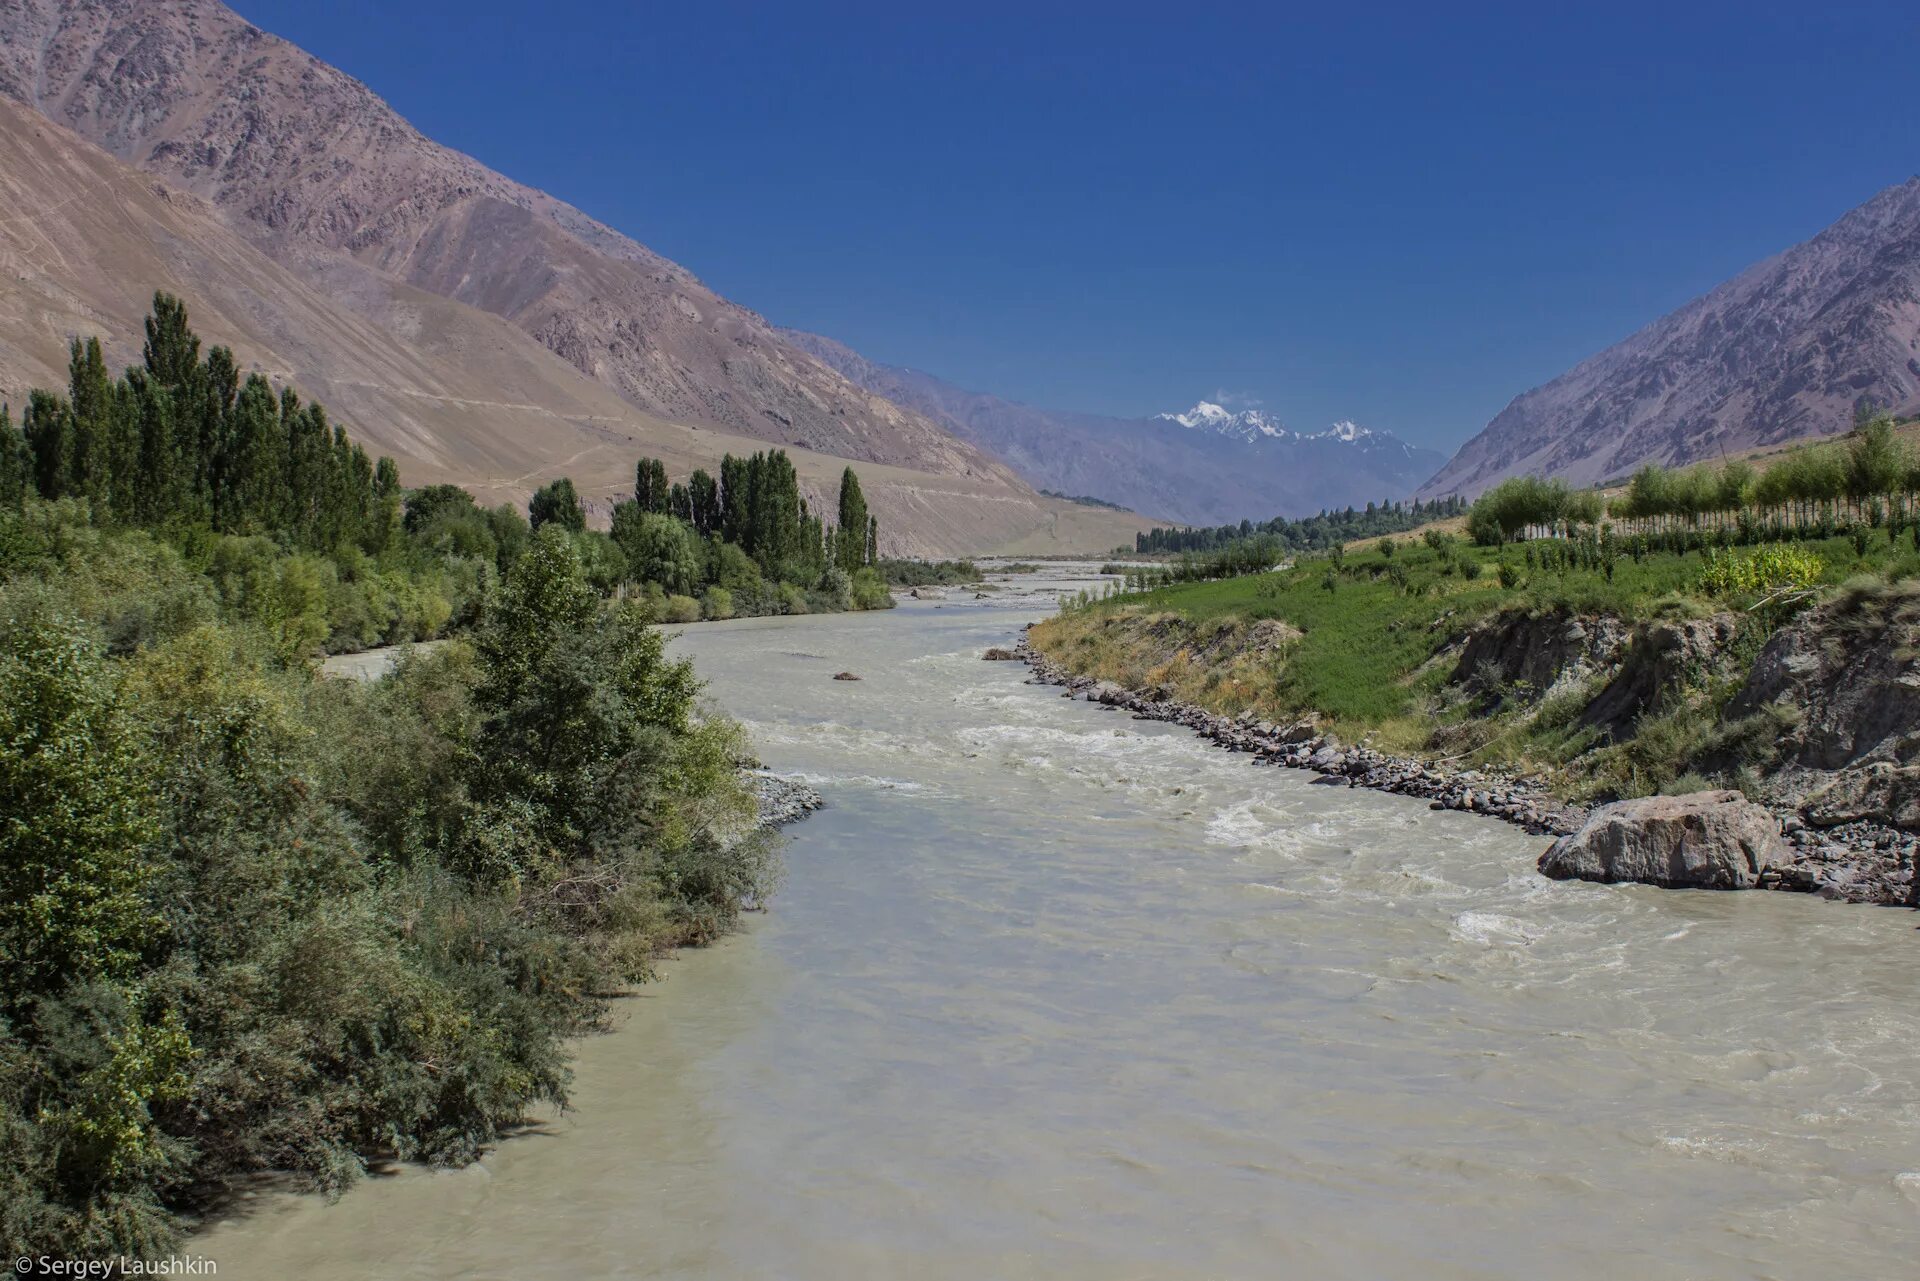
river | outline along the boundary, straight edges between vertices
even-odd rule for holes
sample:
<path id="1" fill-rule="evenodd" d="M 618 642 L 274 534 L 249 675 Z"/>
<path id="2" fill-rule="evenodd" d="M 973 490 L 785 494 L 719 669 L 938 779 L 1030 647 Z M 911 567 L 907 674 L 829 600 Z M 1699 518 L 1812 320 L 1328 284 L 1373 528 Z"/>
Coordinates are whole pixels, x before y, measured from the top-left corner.
<path id="1" fill-rule="evenodd" d="M 1532 869 L 1543 842 L 1496 822 L 1251 764 L 1189 735 L 1024 684 L 1025 667 L 978 657 L 1050 607 L 1047 595 L 1016 591 L 862 614 L 701 625 L 678 636 L 721 704 L 747 723 L 768 766 L 819 785 L 830 807 L 791 830 L 786 881 L 770 912 L 724 944 L 668 962 L 665 980 L 620 1003 L 612 1032 L 579 1042 L 574 1105 L 464 1170 L 377 1176 L 340 1199 L 265 1195 L 191 1242 L 227 1278 L 903 1278 L 968 1281 L 990 1278 L 1878 1278 L 1913 1275 L 1920 1249 L 1920 1012 L 1915 915 L 1770 893 L 1720 894 L 1549 882 Z"/>

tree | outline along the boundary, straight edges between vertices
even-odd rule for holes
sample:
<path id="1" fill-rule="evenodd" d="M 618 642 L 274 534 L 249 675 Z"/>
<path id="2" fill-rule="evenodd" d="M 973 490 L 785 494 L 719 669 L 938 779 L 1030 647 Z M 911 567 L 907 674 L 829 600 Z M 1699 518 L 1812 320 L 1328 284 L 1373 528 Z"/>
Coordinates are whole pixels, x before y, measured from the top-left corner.
<path id="1" fill-rule="evenodd" d="M 30 392 L 22 426 L 32 454 L 35 486 L 40 496 L 51 500 L 69 496 L 75 491 L 72 481 L 73 433 L 71 408 L 66 400 L 55 393 L 35 388 Z"/>
<path id="2" fill-rule="evenodd" d="M 641 458 L 636 467 L 635 501 L 643 513 L 666 514 L 670 509 L 670 488 L 664 463 L 659 459 Z"/>
<path id="3" fill-rule="evenodd" d="M 279 403 L 266 379 L 257 373 L 250 375 L 240 392 L 232 414 L 214 504 L 216 526 L 227 533 L 263 533 L 277 526 L 284 509 L 284 454 Z"/>
<path id="4" fill-rule="evenodd" d="M 0 996 L 0 1013 L 17 1019 L 23 1002 L 76 981 L 125 978 L 157 925 L 142 896 L 151 871 L 144 851 L 155 834 L 149 816 L 155 809 L 135 735 L 93 630 L 31 593 L 0 602 L 0 815 Z"/>
<path id="5" fill-rule="evenodd" d="M 108 376 L 101 347 L 97 338 L 83 342 L 77 337 L 70 342 L 69 403 L 72 407 L 71 485 L 74 492 L 91 500 L 99 517 L 110 518 L 113 510 L 116 442 L 113 386 Z"/>
<path id="6" fill-rule="evenodd" d="M 604 613 L 584 577 L 571 535 L 552 523 L 542 527 L 510 574 L 476 642 L 485 670 L 476 700 L 483 713 L 474 784 L 481 796 L 534 805 L 543 836 L 558 846 L 579 848 L 591 839 L 621 778 L 641 781 L 628 758 L 649 729 L 684 733 L 698 684 L 688 663 L 666 661 L 661 637 L 630 609 Z M 641 520 L 667 520 L 650 513 L 639 513 Z"/>
<path id="7" fill-rule="evenodd" d="M 415 533 L 445 515 L 451 514 L 460 515 L 475 513 L 480 511 L 470 493 L 458 485 L 442 483 L 416 489 L 407 494 L 404 504 L 404 526 L 409 533 Z"/>
<path id="8" fill-rule="evenodd" d="M 0 505 L 18 506 L 33 487 L 33 457 L 25 435 L 14 426 L 9 407 L 0 404 Z"/>
<path id="9" fill-rule="evenodd" d="M 585 515 L 573 483 L 569 478 L 563 477 L 548 484 L 533 495 L 529 505 L 529 520 L 535 532 L 548 523 L 557 523 L 563 528 L 577 532 L 585 529 Z"/>
<path id="10" fill-rule="evenodd" d="M 200 341 L 189 328 L 187 308 L 178 298 L 163 292 L 155 292 L 151 312 L 145 322 L 146 341 L 143 347 L 143 358 L 146 370 L 159 385 L 175 392 L 186 390 L 198 378 Z"/>
<path id="11" fill-rule="evenodd" d="M 612 520 L 612 537 L 626 555 L 629 575 L 637 581 L 657 583 L 669 594 L 693 595 L 700 583 L 703 563 L 702 550 L 692 528 L 674 517 L 641 511 L 636 503 L 624 502 L 616 505 Z"/>
<path id="12" fill-rule="evenodd" d="M 722 517 L 719 485 L 706 470 L 696 469 L 688 481 L 689 497 L 692 508 L 692 522 L 697 532 L 703 537 L 717 532 L 721 526 Z"/>
<path id="13" fill-rule="evenodd" d="M 868 526 L 869 514 L 857 475 L 850 466 L 844 469 L 839 491 L 838 514 L 837 563 L 849 575 L 872 561 Z"/>

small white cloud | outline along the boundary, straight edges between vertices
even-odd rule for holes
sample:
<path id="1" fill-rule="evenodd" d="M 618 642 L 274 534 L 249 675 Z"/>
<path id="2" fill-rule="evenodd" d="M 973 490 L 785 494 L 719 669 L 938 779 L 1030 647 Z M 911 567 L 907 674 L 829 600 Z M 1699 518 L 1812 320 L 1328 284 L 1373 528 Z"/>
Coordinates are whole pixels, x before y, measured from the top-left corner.
<path id="1" fill-rule="evenodd" d="M 1235 391 L 1223 388 L 1215 391 L 1211 398 L 1214 402 L 1230 408 L 1250 409 L 1263 407 L 1265 401 L 1252 393 Z"/>

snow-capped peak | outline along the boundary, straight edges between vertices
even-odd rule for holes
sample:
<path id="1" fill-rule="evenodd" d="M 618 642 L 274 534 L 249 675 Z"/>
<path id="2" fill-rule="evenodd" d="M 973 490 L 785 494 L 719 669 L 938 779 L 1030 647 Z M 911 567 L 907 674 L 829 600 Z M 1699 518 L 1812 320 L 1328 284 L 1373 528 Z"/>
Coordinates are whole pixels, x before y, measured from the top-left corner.
<path id="1" fill-rule="evenodd" d="M 1336 440 L 1345 443 L 1353 443 L 1374 435 L 1372 431 L 1349 420 L 1343 420 L 1335 423 L 1324 431 L 1315 434 L 1315 438 Z"/>
<path id="2" fill-rule="evenodd" d="M 1272 440 L 1287 442 L 1327 442 L 1352 446 L 1366 452 L 1397 447 L 1407 451 L 1412 448 L 1389 433 L 1378 432 L 1349 420 L 1342 420 L 1317 433 L 1299 433 L 1286 429 L 1277 418 L 1257 408 L 1234 411 L 1212 401 L 1201 400 L 1185 412 L 1156 414 L 1153 420 L 1171 423 L 1187 429 L 1207 432 L 1251 443 Z"/>
<path id="3" fill-rule="evenodd" d="M 1207 430 L 1252 441 L 1263 437 L 1276 438 L 1293 438 L 1294 434 L 1283 427 L 1278 420 L 1256 408 L 1235 412 L 1213 402 L 1202 400 L 1183 413 L 1163 413 L 1155 416 L 1156 420 L 1172 422 L 1189 429 Z"/>

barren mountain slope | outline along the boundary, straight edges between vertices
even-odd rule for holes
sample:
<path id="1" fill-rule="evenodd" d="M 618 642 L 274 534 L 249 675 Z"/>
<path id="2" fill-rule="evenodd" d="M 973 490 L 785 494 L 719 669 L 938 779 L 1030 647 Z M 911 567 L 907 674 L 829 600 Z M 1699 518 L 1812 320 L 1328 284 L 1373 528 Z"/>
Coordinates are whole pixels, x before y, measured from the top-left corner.
<path id="1" fill-rule="evenodd" d="M 546 194 L 524 187 L 423 136 L 361 83 L 247 22 L 215 0 L 12 0 L 0 5 L 0 88 L 142 169 L 207 198 L 275 258 L 317 276 L 341 253 L 373 269 L 346 301 L 378 316 L 404 295 L 381 296 L 383 277 L 505 317 L 584 373 L 649 413 L 769 441 L 936 472 L 1012 479 L 1002 466 L 925 420 L 861 389 L 779 339 L 759 316 L 716 295 L 685 270 Z"/>
<path id="2" fill-rule="evenodd" d="M 27 387 L 63 385 L 68 337 L 98 333 L 115 365 L 138 361 L 141 319 L 156 287 L 187 298 L 196 327 L 209 342 L 230 344 L 249 365 L 320 400 L 358 438 L 398 459 L 407 484 L 454 480 L 495 501 L 519 501 L 544 480 L 568 473 L 599 508 L 631 491 L 634 460 L 643 453 L 663 457 L 675 475 L 766 446 L 761 440 L 667 422 L 639 411 L 496 316 L 385 280 L 349 259 L 336 259 L 319 287 L 260 252 L 199 197 L 172 190 L 9 100 L 0 102 L 0 399 L 19 403 Z M 1090 526 L 1082 512 L 990 476 L 946 475 L 864 462 L 857 464 L 889 552 L 984 552 L 1016 545 L 1032 550 L 1101 551 L 1130 538 L 1140 519 L 1111 512 Z M 804 485 L 817 499 L 834 495 L 845 459 L 790 448 Z M 358 289 L 370 294 L 356 308 L 341 304 Z"/>
<path id="3" fill-rule="evenodd" d="M 1769 259 L 1554 380 L 1517 398 L 1420 490 L 1421 497 L 1476 493 L 1505 476 L 1523 472 L 1559 475 L 1581 484 L 1618 476 L 1645 462 L 1686 463 L 1769 444 L 1845 431 L 1862 400 L 1906 414 L 1920 409 L 1920 177 L 1882 192 L 1812 239 Z"/>

